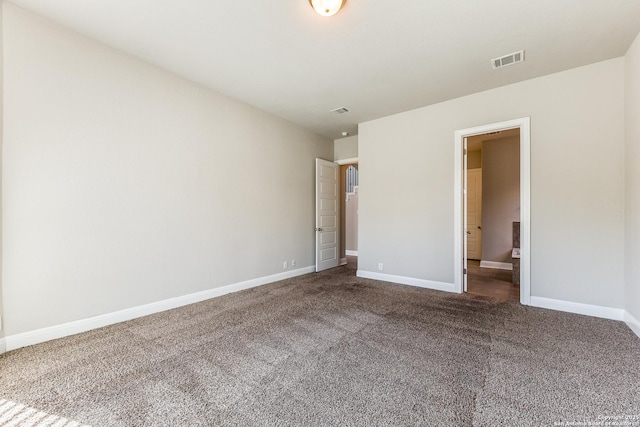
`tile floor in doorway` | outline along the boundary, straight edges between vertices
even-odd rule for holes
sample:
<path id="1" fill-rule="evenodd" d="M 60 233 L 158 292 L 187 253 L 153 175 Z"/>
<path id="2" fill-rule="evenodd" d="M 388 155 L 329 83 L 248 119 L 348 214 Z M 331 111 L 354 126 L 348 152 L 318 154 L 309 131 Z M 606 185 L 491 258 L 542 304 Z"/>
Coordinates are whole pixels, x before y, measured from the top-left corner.
<path id="1" fill-rule="evenodd" d="M 475 260 L 468 260 L 468 284 L 467 288 L 469 294 L 483 296 L 502 301 L 514 301 L 518 302 L 520 299 L 520 286 L 512 284 L 512 272 L 507 270 L 484 268 L 480 267 L 480 262 Z"/>

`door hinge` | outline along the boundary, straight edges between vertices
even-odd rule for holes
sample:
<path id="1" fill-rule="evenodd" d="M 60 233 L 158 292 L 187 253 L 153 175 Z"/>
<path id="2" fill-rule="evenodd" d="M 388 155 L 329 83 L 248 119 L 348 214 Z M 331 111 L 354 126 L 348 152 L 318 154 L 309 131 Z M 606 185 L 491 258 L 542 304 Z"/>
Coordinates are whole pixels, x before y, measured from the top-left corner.
<path id="1" fill-rule="evenodd" d="M 465 274 L 467 274 L 467 270 L 465 267 L 463 270 L 463 274 L 467 275 Z"/>
<path id="2" fill-rule="evenodd" d="M 464 155 L 467 155 L 467 150 L 465 147 L 464 151 Z"/>

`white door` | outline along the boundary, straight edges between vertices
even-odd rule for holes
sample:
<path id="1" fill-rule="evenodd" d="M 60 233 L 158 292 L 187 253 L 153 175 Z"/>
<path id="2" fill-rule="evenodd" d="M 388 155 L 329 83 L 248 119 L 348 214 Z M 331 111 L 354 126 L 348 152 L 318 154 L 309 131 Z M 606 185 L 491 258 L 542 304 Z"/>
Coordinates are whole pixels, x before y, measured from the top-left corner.
<path id="1" fill-rule="evenodd" d="M 467 215 L 466 233 L 467 237 L 467 250 L 466 254 L 468 259 L 481 260 L 482 238 L 482 232 L 481 228 L 482 222 L 482 169 L 471 169 L 467 171 L 467 201 L 466 205 Z"/>
<path id="2" fill-rule="evenodd" d="M 339 266 L 339 252 L 338 247 L 339 225 L 339 165 L 322 159 L 316 159 L 316 225 L 315 229 L 316 235 L 316 272 Z"/>

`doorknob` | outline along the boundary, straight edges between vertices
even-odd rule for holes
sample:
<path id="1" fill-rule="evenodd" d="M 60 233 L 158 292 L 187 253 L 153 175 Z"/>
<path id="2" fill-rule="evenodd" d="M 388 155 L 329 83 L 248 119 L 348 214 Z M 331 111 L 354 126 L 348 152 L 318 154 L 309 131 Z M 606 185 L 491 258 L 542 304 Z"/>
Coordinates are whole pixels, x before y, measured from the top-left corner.
<path id="1" fill-rule="evenodd" d="M 472 233 L 469 231 L 466 232 L 468 236 L 469 235 Z"/>
<path id="2" fill-rule="evenodd" d="M 315 228 L 315 231 L 323 231 L 323 230 L 320 226 L 319 228 Z"/>

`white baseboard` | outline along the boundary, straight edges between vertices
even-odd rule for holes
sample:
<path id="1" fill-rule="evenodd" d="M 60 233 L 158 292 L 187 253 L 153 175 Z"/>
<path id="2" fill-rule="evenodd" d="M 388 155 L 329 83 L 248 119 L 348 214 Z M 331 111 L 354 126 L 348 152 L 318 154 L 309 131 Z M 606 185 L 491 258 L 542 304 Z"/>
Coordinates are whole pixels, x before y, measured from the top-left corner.
<path id="1" fill-rule="evenodd" d="M 640 338 L 640 321 L 631 315 L 629 312 L 625 311 L 624 314 L 623 319 L 624 321 L 633 332 Z"/>
<path id="2" fill-rule="evenodd" d="M 347 265 L 347 258 L 345 257 L 346 258 L 341 258 L 339 262 L 339 264 L 340 266 Z"/>
<path id="3" fill-rule="evenodd" d="M 345 250 L 345 254 L 348 256 L 358 256 L 358 251 L 349 250 Z"/>
<path id="4" fill-rule="evenodd" d="M 6 352 L 6 339 L 4 338 L 0 338 L 0 354 L 2 354 Z"/>
<path id="5" fill-rule="evenodd" d="M 620 309 L 594 305 L 571 302 L 546 298 L 531 296 L 530 303 L 531 306 L 572 313 L 608 319 L 622 321 L 624 316 L 624 310 Z"/>
<path id="6" fill-rule="evenodd" d="M 40 343 L 47 341 L 72 335 L 148 315 L 199 302 L 216 297 L 235 292 L 306 274 L 315 272 L 315 265 L 233 284 L 223 286 L 204 291 L 126 309 L 93 317 L 35 330 L 13 335 L 7 336 L 0 343 L 0 350 L 2 350 L 2 343 L 6 344 L 4 351 L 9 351 L 19 348 Z"/>
<path id="7" fill-rule="evenodd" d="M 481 261 L 480 263 L 480 267 L 483 268 L 506 270 L 512 271 L 513 267 L 512 263 L 497 262 L 489 261 Z"/>
<path id="8" fill-rule="evenodd" d="M 363 278 L 395 283 L 442 291 L 451 292 L 456 292 L 454 283 L 447 283 L 407 277 L 385 274 L 361 270 L 357 270 L 357 276 Z"/>

